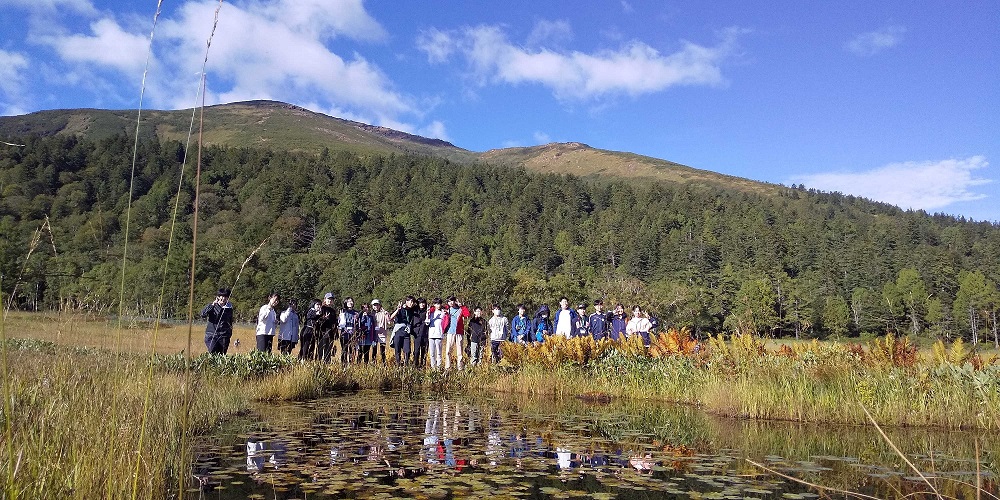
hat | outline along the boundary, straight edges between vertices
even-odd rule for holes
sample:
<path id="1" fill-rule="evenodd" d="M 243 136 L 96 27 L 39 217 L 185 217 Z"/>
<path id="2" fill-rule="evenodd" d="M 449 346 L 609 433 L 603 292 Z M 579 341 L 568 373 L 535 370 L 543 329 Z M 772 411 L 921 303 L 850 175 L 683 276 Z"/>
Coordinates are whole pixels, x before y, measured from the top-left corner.
<path id="1" fill-rule="evenodd" d="M 228 297 L 231 295 L 231 290 L 227 288 L 220 288 L 219 290 L 218 288 L 217 296 L 221 296 Z"/>
<path id="2" fill-rule="evenodd" d="M 371 301 L 371 305 L 381 305 L 379 299 L 374 299 Z"/>
<path id="3" fill-rule="evenodd" d="M 582 304 L 582 303 L 577 306 L 577 309 L 586 309 L 586 304 Z"/>
<path id="4" fill-rule="evenodd" d="M 332 299 L 334 298 L 334 294 L 332 292 L 328 292 L 324 294 L 324 299 Z"/>

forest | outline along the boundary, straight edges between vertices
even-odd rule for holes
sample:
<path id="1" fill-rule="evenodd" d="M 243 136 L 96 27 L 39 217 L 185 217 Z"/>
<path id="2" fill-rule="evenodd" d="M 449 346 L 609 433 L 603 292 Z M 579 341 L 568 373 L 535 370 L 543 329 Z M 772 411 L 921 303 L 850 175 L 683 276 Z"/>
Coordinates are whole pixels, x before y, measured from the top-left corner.
<path id="1" fill-rule="evenodd" d="M 218 286 L 233 287 L 233 301 L 241 318 L 250 319 L 271 289 L 303 302 L 330 290 L 339 296 L 395 302 L 408 294 L 428 297 L 456 294 L 470 304 L 499 303 L 509 315 L 515 304 L 553 304 L 564 294 L 574 302 L 642 304 L 667 325 L 690 328 L 697 335 L 723 331 L 753 332 L 769 337 L 834 338 L 891 333 L 997 342 L 1000 226 L 946 215 L 912 211 L 847 195 L 780 186 L 772 194 L 718 186 L 543 174 L 506 166 L 455 163 L 429 156 L 359 154 L 326 150 L 319 155 L 261 148 L 207 147 L 201 154 L 197 218 L 194 211 L 196 162 L 178 141 L 140 141 L 131 185 L 133 138 L 121 135 L 96 141 L 66 136 L 21 138 L 22 147 L 0 148 L 0 292 L 13 308 L 24 310 L 76 310 L 95 314 L 186 319 L 194 248 L 194 310 L 211 301 Z"/>

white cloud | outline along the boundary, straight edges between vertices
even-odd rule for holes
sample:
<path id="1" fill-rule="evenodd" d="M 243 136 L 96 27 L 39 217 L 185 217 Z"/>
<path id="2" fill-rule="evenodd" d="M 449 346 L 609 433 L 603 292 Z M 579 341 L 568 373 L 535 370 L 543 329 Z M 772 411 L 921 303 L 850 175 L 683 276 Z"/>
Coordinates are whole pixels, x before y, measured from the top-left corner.
<path id="1" fill-rule="evenodd" d="M 871 56 L 889 48 L 894 47 L 901 43 L 906 30 L 904 26 L 887 26 L 875 31 L 858 34 L 844 44 L 845 49 L 852 53 L 861 56 Z"/>
<path id="2" fill-rule="evenodd" d="M 364 9 L 363 0 L 239 0 L 223 3 L 208 56 L 206 104 L 255 99 L 271 99 L 289 102 L 350 119 L 386 126 L 396 124 L 408 129 L 420 128 L 402 120 L 419 121 L 428 109 L 419 105 L 416 98 L 400 92 L 378 66 L 357 53 L 334 52 L 326 43 L 333 39 L 348 39 L 363 42 L 379 42 L 388 39 L 387 31 Z M 122 24 L 105 13 L 86 33 L 69 31 L 69 23 L 32 28 L 34 40 L 54 49 L 60 58 L 49 64 L 61 65 L 63 81 L 73 75 L 88 75 L 84 87 L 92 90 L 119 86 L 123 77 L 133 78 L 137 89 L 148 50 L 148 26 L 136 17 L 131 24 Z M 150 107 L 183 108 L 194 106 L 208 39 L 219 3 L 215 0 L 188 0 L 160 18 L 154 37 L 153 52 L 145 93 Z M 86 0 L 43 0 L 51 5 L 73 5 L 81 9 L 91 4 Z M 444 136 L 444 125 L 432 123 L 424 127 Z M 28 0 L 0 0 L 25 4 Z"/>
<path id="3" fill-rule="evenodd" d="M 540 131 L 536 131 L 533 135 L 533 137 L 537 144 L 547 144 L 552 142 L 551 137 L 546 133 Z"/>
<path id="4" fill-rule="evenodd" d="M 25 81 L 24 71 L 29 67 L 29 62 L 25 55 L 15 52 L 11 52 L 0 49 L 0 115 L 13 115 L 22 114 L 26 111 L 18 102 L 22 100 L 22 94 Z"/>
<path id="5" fill-rule="evenodd" d="M 7 5 L 28 9 L 35 12 L 53 12 L 60 10 L 68 9 L 74 12 L 92 15 L 96 14 L 97 10 L 89 0 L 0 0 L 0 6 Z"/>
<path id="6" fill-rule="evenodd" d="M 803 184 L 808 187 L 826 191 L 846 193 L 892 204 L 903 208 L 922 209 L 930 211 L 943 208 L 954 203 L 982 199 L 987 195 L 974 191 L 975 187 L 993 182 L 992 180 L 974 176 L 974 171 L 987 168 L 988 164 L 984 156 L 974 156 L 969 158 L 933 161 L 894 163 L 863 172 L 837 172 L 803 175 L 791 180 L 791 184 Z"/>
<path id="7" fill-rule="evenodd" d="M 456 43 L 448 33 L 435 29 L 430 29 L 419 34 L 417 40 L 417 48 L 427 54 L 429 62 L 434 63 L 441 63 L 446 62 L 454 51 Z"/>
<path id="8" fill-rule="evenodd" d="M 112 19 L 102 19 L 90 24 L 92 35 L 77 34 L 62 36 L 45 36 L 40 39 L 42 43 L 49 45 L 58 53 L 63 60 L 74 63 L 93 63 L 103 66 L 114 68 L 127 73 L 141 72 L 148 52 L 148 39 L 144 36 L 126 32 Z"/>
<path id="9" fill-rule="evenodd" d="M 732 52 L 737 36 L 743 32 L 736 29 L 725 30 L 721 43 L 713 47 L 707 47 L 683 40 L 681 50 L 665 55 L 645 43 L 634 41 L 617 50 L 608 50 L 589 53 L 541 48 L 529 50 L 509 42 L 502 30 L 496 26 L 478 26 L 436 37 L 432 51 L 418 41 L 418 46 L 427 53 L 430 62 L 445 62 L 454 52 L 463 55 L 470 67 L 470 75 L 482 85 L 493 83 L 519 84 L 524 83 L 540 84 L 551 89 L 557 97 L 584 100 L 615 94 L 639 95 L 658 92 L 677 85 L 718 85 L 724 83 L 719 63 Z"/>
<path id="10" fill-rule="evenodd" d="M 416 134 L 426 137 L 435 138 L 450 142 L 444 123 L 440 121 L 434 121 L 418 130 Z"/>
<path id="11" fill-rule="evenodd" d="M 547 42 L 556 45 L 568 42 L 573 39 L 573 33 L 572 28 L 569 22 L 564 20 L 553 21 L 545 20 L 541 20 L 536 23 L 527 39 L 527 45 L 532 47 L 541 45 Z"/>

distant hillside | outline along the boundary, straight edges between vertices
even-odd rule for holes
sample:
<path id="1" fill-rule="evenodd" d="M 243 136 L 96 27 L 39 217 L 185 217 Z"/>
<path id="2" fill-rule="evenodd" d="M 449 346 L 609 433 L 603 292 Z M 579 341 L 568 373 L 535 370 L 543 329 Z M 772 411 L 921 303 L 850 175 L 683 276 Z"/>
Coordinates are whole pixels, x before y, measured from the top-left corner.
<path id="1" fill-rule="evenodd" d="M 490 163 L 524 167 L 529 170 L 592 177 L 652 179 L 670 182 L 707 184 L 746 192 L 775 193 L 778 186 L 697 169 L 668 161 L 629 153 L 601 150 L 579 143 L 558 143 L 532 147 L 497 149 L 478 153 L 459 148 L 448 142 L 316 113 L 297 106 L 273 101 L 249 101 L 205 107 L 204 139 L 206 144 L 239 147 L 266 147 L 298 152 L 343 151 L 360 154 L 407 154 L 426 155 L 464 164 L 480 161 Z M 0 117 L 0 141 L 33 135 L 48 136 L 69 134 L 91 139 L 98 139 L 121 133 L 134 133 L 136 126 L 136 110 L 75 109 L 43 111 L 15 117 Z M 162 139 L 185 140 L 191 121 L 192 109 L 173 111 L 143 111 L 140 133 L 146 137 L 157 136 Z"/>
<path id="2" fill-rule="evenodd" d="M 318 152 L 326 148 L 357 153 L 390 153 L 427 155 L 464 163 L 476 160 L 477 155 L 447 142 L 333 117 L 288 104 L 271 101 L 249 101 L 205 107 L 204 139 L 206 144 L 239 147 L 265 147 L 291 151 Z M 20 116 L 0 118 L 0 137 L 46 136 L 69 134 L 91 139 L 98 139 L 121 133 L 133 134 L 136 128 L 136 110 L 120 110 L 76 109 L 43 111 Z M 148 137 L 155 133 L 161 139 L 185 140 L 191 123 L 192 109 L 173 111 L 146 110 L 142 112 L 141 134 Z"/>

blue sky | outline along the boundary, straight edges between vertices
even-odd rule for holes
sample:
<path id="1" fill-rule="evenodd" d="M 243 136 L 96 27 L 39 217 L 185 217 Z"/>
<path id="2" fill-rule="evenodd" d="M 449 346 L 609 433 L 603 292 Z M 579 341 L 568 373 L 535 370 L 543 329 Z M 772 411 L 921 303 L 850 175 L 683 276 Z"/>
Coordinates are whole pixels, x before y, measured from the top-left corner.
<path id="1" fill-rule="evenodd" d="M 993 165 L 1000 161 L 1000 2 L 843 1 L 839 2 L 768 1 L 507 1 L 503 2 L 348 0 L 236 0 L 222 4 L 207 64 L 208 104 L 263 98 L 284 101 L 332 115 L 445 139 L 471 151 L 577 140 L 599 148 L 633 152 L 750 179 L 850 193 L 911 208 L 1000 221 L 1000 183 Z M 88 107 L 117 109 L 138 107 L 156 1 L 0 0 L 0 115 L 20 114 L 45 109 Z M 219 1 L 164 1 L 154 34 L 143 108 L 180 109 L 195 105 L 205 49 Z"/>

